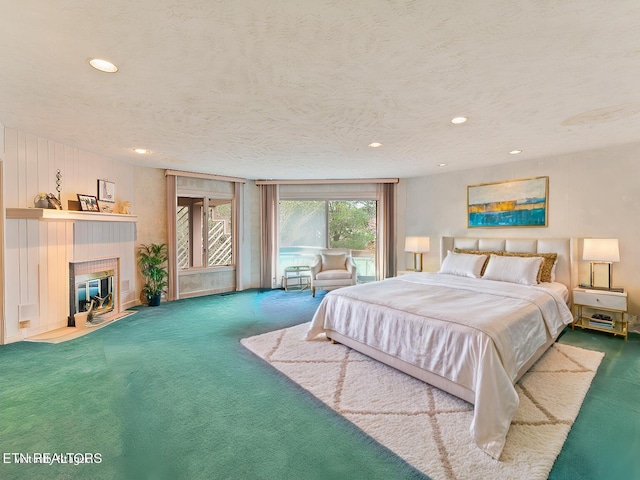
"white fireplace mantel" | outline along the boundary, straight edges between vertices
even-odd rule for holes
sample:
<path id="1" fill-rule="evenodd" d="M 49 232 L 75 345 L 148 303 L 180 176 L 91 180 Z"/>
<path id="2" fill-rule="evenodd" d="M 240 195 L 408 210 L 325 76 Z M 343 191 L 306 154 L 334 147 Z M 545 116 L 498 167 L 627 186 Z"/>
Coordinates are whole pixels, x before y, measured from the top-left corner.
<path id="1" fill-rule="evenodd" d="M 137 217 L 133 215 L 65 210 L 28 208 L 5 208 L 5 269 L 11 272 L 14 280 L 6 283 L 4 298 L 14 301 L 15 308 L 6 308 L 5 313 L 5 342 L 9 343 L 67 326 L 71 315 L 70 300 L 70 264 L 93 261 L 105 258 L 119 258 L 119 265 L 115 287 L 118 293 L 115 298 L 118 303 L 116 310 L 121 312 L 139 303 L 136 284 L 137 276 L 136 251 Z"/>
<path id="2" fill-rule="evenodd" d="M 33 208 L 6 208 L 6 219 L 34 219 L 42 221 L 92 221 L 137 223 L 137 216 L 111 213 L 64 210 Z"/>

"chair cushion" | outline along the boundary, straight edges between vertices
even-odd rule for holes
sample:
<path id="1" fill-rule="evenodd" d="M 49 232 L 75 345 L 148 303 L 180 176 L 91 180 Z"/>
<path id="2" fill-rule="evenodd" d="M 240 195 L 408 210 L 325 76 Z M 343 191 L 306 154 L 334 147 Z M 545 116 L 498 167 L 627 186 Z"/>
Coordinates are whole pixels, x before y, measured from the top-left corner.
<path id="1" fill-rule="evenodd" d="M 346 269 L 345 265 L 346 259 L 346 254 L 322 254 L 322 270 L 329 270 Z"/>
<path id="2" fill-rule="evenodd" d="M 350 272 L 345 269 L 334 269 L 332 270 L 324 270 L 318 273 L 315 278 L 318 280 L 328 280 L 345 279 L 349 279 L 353 276 Z"/>

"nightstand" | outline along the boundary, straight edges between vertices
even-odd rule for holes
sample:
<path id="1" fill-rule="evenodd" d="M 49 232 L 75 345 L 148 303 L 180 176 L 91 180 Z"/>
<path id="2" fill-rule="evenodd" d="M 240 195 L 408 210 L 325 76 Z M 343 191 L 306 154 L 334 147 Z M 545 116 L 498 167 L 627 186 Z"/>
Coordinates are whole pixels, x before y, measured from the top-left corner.
<path id="1" fill-rule="evenodd" d="M 398 270 L 396 274 L 396 276 L 401 276 L 406 274 L 415 273 L 415 271 L 413 270 Z"/>
<path id="2" fill-rule="evenodd" d="M 572 331 L 576 326 L 585 329 L 590 329 L 609 333 L 622 336 L 627 340 L 628 332 L 627 301 L 627 293 L 615 292 L 601 290 L 593 290 L 582 288 L 575 288 L 573 294 L 574 320 L 572 324 Z"/>

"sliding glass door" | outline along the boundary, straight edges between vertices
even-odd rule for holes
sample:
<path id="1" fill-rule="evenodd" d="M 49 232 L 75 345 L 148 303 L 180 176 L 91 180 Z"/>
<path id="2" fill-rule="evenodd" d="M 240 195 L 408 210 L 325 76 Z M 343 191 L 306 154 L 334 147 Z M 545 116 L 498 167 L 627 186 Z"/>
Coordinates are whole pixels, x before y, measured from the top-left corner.
<path id="1" fill-rule="evenodd" d="M 293 265 L 311 265 L 317 252 L 323 248 L 345 248 L 351 250 L 358 269 L 358 282 L 372 281 L 376 279 L 377 217 L 377 200 L 281 200 L 279 204 L 279 246 L 278 279 L 282 276 L 285 267 Z"/>

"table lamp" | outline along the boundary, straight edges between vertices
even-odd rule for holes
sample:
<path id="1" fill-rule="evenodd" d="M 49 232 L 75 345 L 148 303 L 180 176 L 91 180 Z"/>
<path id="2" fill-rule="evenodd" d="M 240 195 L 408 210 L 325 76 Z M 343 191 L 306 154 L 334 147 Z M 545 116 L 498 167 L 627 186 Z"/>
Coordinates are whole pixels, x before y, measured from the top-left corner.
<path id="1" fill-rule="evenodd" d="M 410 252 L 414 254 L 414 271 L 418 272 L 422 272 L 422 252 L 430 252 L 430 237 L 409 236 L 405 238 L 405 251 Z"/>
<path id="2" fill-rule="evenodd" d="M 583 246 L 583 260 L 590 260 L 590 288 L 602 289 L 606 290 L 622 292 L 622 288 L 612 288 L 612 262 L 619 262 L 620 260 L 618 239 L 601 239 L 585 238 Z M 597 285 L 596 279 L 597 271 L 602 269 L 597 267 L 602 265 L 606 266 L 604 277 L 604 281 Z"/>

